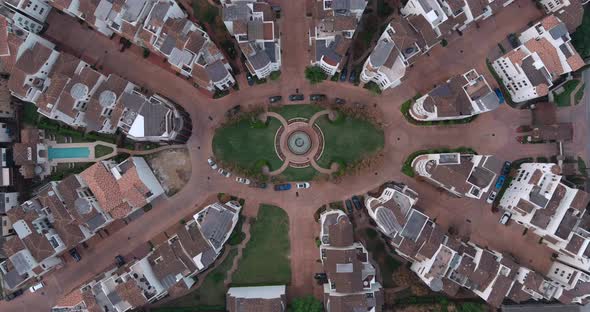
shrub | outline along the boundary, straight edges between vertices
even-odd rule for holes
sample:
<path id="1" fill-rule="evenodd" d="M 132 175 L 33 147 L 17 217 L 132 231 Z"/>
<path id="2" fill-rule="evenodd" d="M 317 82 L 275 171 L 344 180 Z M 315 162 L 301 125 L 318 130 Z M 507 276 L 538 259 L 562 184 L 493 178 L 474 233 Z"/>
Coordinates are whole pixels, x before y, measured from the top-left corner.
<path id="1" fill-rule="evenodd" d="M 372 93 L 376 95 L 380 95 L 382 92 L 381 88 L 374 82 L 373 81 L 366 83 L 364 86 L 364 88 L 369 90 Z"/>
<path id="2" fill-rule="evenodd" d="M 273 81 L 277 80 L 279 79 L 281 75 L 281 71 L 279 69 L 278 71 L 274 71 L 269 75 L 269 79 Z"/>
<path id="3" fill-rule="evenodd" d="M 308 66 L 305 70 L 305 78 L 310 81 L 311 84 L 316 84 L 321 82 L 327 79 L 327 76 L 319 66 Z"/>
<path id="4" fill-rule="evenodd" d="M 143 50 L 143 58 L 148 58 L 150 55 L 150 50 L 148 50 L 148 49 L 144 47 Z"/>

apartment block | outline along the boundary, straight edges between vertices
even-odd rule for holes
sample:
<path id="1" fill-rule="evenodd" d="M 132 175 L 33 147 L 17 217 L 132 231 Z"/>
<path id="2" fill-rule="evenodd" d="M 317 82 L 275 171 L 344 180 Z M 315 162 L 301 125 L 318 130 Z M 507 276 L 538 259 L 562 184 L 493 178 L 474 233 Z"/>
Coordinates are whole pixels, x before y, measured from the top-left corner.
<path id="1" fill-rule="evenodd" d="M 232 3 L 224 3 L 223 14 L 223 21 L 230 34 L 235 38 L 239 45 L 242 52 L 246 59 L 246 66 L 251 75 L 255 76 L 259 79 L 263 79 L 269 76 L 271 72 L 280 70 L 281 64 L 281 56 L 280 33 L 270 4 L 260 1 L 251 0 L 247 1 L 235 1 Z"/>
<path id="2" fill-rule="evenodd" d="M 231 72 L 231 68 L 224 55 L 216 46 L 202 28 L 188 19 L 186 14 L 175 0 L 126 0 L 113 3 L 106 0 L 96 1 L 70 0 L 66 2 L 53 0 L 52 5 L 56 8 L 85 21 L 99 32 L 107 36 L 118 35 L 165 58 L 174 70 L 183 76 L 189 78 L 197 85 L 210 91 L 227 89 L 235 84 L 235 80 Z"/>
<path id="3" fill-rule="evenodd" d="M 466 197 L 476 199 L 486 198 L 487 194 L 495 189 L 494 184 L 497 178 L 502 171 L 503 163 L 493 156 L 487 155 L 480 155 L 453 153 L 447 153 L 445 154 L 427 154 L 418 156 L 413 160 L 412 165 L 414 170 L 418 175 L 434 185 L 441 188 L 458 197 Z"/>
<path id="4" fill-rule="evenodd" d="M 541 97 L 546 96 L 553 84 L 561 75 L 576 71 L 582 67 L 584 63 L 580 56 L 572 45 L 570 36 L 567 27 L 560 19 L 553 15 L 549 15 L 520 34 L 519 39 L 521 45 L 494 61 L 492 65 L 494 69 L 499 76 L 514 102 L 521 102 Z"/>
<path id="5" fill-rule="evenodd" d="M 320 215 L 321 231 L 320 259 L 327 276 L 327 283 L 324 283 L 324 304 L 326 311 L 331 312 L 357 310 L 369 311 L 373 312 L 382 311 L 383 299 L 383 293 L 381 285 L 377 282 L 376 271 L 370 262 L 369 255 L 365 247 L 359 242 L 354 242 L 352 225 L 345 213 L 339 210 L 329 210 Z"/>
<path id="6" fill-rule="evenodd" d="M 484 76 L 479 74 L 474 68 L 464 74 L 459 76 L 452 77 L 443 84 L 435 88 L 425 95 L 417 99 L 412 105 L 409 112 L 412 117 L 419 121 L 431 121 L 458 120 L 467 118 L 497 109 L 502 104 L 503 98 L 500 98 L 496 92 L 491 89 Z"/>
<path id="7" fill-rule="evenodd" d="M 220 245 L 224 244 L 237 223 L 239 213 L 242 207 L 236 202 L 231 201 L 224 204 L 220 203 L 215 203 L 204 208 L 199 214 L 195 214 L 193 219 L 184 224 L 180 224 L 166 231 L 167 235 L 166 241 L 156 247 L 142 258 L 131 261 L 120 267 L 107 270 L 88 283 L 59 299 L 52 311 L 56 312 L 107 311 L 125 312 L 159 300 L 167 295 L 185 291 L 191 288 L 195 282 L 194 276 L 208 268 L 220 254 Z"/>
<path id="8" fill-rule="evenodd" d="M 309 41 L 312 56 L 311 65 L 319 66 L 327 75 L 332 76 L 343 67 L 342 61 L 352 41 L 354 33 L 367 4 L 366 0 L 320 0 L 313 2 L 313 20 L 309 32 Z"/>

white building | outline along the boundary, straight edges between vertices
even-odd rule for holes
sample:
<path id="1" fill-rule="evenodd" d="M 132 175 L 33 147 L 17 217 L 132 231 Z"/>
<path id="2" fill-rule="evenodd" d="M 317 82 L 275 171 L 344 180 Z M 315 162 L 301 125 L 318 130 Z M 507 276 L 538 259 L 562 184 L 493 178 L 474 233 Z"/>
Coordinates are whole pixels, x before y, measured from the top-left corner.
<path id="1" fill-rule="evenodd" d="M 269 76 L 271 72 L 280 70 L 281 64 L 281 51 L 279 31 L 270 4 L 264 2 L 253 0 L 241 1 L 233 3 L 224 3 L 223 14 L 223 21 L 230 34 L 235 38 L 239 45 L 242 52 L 246 58 L 246 65 L 250 73 L 259 79 L 263 79 Z"/>
<path id="2" fill-rule="evenodd" d="M 332 76 L 342 67 L 342 60 L 351 43 L 355 31 L 358 23 L 367 4 L 366 0 L 324 0 L 316 2 L 318 13 L 322 16 L 315 16 L 313 20 L 314 25 L 309 32 L 309 43 L 312 54 L 311 65 L 319 66 L 327 75 Z"/>
<path id="3" fill-rule="evenodd" d="M 585 64 L 572 45 L 566 25 L 554 15 L 550 15 L 523 32 L 519 37 L 521 44 L 520 46 L 494 61 L 492 65 L 515 102 L 521 102 L 547 95 L 549 90 L 553 83 L 561 75 L 578 70 Z"/>
<path id="4" fill-rule="evenodd" d="M 462 75 L 453 77 L 412 103 L 409 113 L 415 120 L 422 121 L 458 120 L 467 118 L 497 109 L 501 105 L 500 99 L 494 90 L 491 89 L 484 76 L 477 73 L 476 69 L 472 69 Z"/>
<path id="5" fill-rule="evenodd" d="M 503 163 L 493 156 L 485 155 L 478 155 L 454 153 L 449 153 L 445 154 L 426 154 L 418 156 L 412 161 L 412 166 L 414 170 L 419 176 L 423 177 L 436 186 L 444 189 L 456 196 L 477 199 L 486 198 L 487 194 L 495 189 L 495 182 L 501 171 Z"/>
<path id="6" fill-rule="evenodd" d="M 28 19 L 33 19 L 36 25 L 37 24 L 43 25 L 45 22 L 51 10 L 51 6 L 49 5 L 47 0 L 3 0 L 3 4 L 14 10 L 19 12 L 21 16 L 24 15 L 23 22 L 25 17 Z"/>

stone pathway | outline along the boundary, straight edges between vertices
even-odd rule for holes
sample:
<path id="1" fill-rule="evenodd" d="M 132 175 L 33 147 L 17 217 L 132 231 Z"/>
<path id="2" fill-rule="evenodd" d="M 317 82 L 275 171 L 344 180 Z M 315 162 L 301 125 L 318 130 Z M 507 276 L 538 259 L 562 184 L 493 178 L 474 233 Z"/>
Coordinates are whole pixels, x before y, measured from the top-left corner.
<path id="1" fill-rule="evenodd" d="M 578 91 L 584 86 L 584 82 L 580 80 L 576 87 L 570 94 L 570 106 L 573 106 L 577 104 L 575 98 Z"/>
<path id="2" fill-rule="evenodd" d="M 116 150 L 118 154 L 125 153 L 134 156 L 147 155 L 155 153 L 166 150 L 173 149 L 186 148 L 186 145 L 182 144 L 177 144 L 175 145 L 167 145 L 158 147 L 154 149 L 146 150 L 132 150 L 124 148 L 117 148 Z"/>
<path id="3" fill-rule="evenodd" d="M 250 222 L 244 222 L 243 225 L 242 230 L 245 234 L 245 239 L 238 245 L 234 247 L 238 250 L 238 254 L 234 257 L 232 267 L 227 271 L 226 278 L 224 281 L 224 284 L 227 288 L 231 284 L 233 275 L 237 270 L 239 266 L 239 262 L 243 255 L 243 251 L 249 241 L 251 237 L 250 232 Z"/>

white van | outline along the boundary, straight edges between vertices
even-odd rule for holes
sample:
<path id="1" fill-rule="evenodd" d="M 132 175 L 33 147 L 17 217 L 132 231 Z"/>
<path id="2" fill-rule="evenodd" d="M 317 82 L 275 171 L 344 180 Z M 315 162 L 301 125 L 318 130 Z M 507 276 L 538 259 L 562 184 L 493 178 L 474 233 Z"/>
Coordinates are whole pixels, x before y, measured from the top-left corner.
<path id="1" fill-rule="evenodd" d="M 33 293 L 34 293 L 40 289 L 41 289 L 45 286 L 43 282 L 39 282 L 39 283 L 34 285 L 29 288 L 30 292 Z"/>

